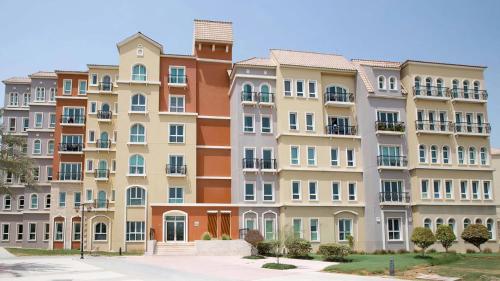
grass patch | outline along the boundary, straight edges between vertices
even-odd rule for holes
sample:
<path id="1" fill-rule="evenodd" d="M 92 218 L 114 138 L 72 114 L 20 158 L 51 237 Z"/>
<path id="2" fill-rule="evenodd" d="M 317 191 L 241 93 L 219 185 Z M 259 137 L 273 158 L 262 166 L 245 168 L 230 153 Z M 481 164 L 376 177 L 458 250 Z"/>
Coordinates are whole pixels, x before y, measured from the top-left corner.
<path id="1" fill-rule="evenodd" d="M 18 248 L 6 248 L 7 251 L 16 256 L 61 256 L 80 255 L 80 250 L 72 249 L 71 250 L 67 249 L 56 249 L 52 250 L 44 249 L 40 249 Z M 119 256 L 119 252 L 102 252 L 85 252 L 85 255 L 100 256 Z M 143 252 L 128 252 L 126 253 L 122 253 L 122 255 L 143 255 Z"/>
<path id="2" fill-rule="evenodd" d="M 247 259 L 255 260 L 258 259 L 263 259 L 267 258 L 265 256 L 257 255 L 252 255 L 248 256 L 245 256 L 242 258 Z"/>
<path id="3" fill-rule="evenodd" d="M 262 264 L 262 268 L 272 269 L 281 270 L 285 270 L 298 268 L 295 265 L 278 263 L 267 263 L 263 265 Z"/>
<path id="4" fill-rule="evenodd" d="M 477 254 L 469 254 L 461 255 L 460 259 L 452 263 L 443 265 L 437 265 L 432 267 L 432 271 L 440 275 L 454 277 L 461 277 L 462 281 L 489 280 L 498 280 L 500 277 L 500 254 Z"/>

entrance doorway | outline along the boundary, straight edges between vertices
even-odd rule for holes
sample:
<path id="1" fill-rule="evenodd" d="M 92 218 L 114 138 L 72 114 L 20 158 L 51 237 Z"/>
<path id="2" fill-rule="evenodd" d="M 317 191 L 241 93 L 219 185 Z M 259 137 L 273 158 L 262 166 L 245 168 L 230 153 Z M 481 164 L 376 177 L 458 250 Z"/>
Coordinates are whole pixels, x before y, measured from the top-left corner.
<path id="1" fill-rule="evenodd" d="M 176 212 L 174 213 L 169 213 L 164 216 L 164 241 L 172 243 L 179 242 L 187 242 L 187 228 L 186 230 L 187 222 L 187 215 L 180 213 Z"/>

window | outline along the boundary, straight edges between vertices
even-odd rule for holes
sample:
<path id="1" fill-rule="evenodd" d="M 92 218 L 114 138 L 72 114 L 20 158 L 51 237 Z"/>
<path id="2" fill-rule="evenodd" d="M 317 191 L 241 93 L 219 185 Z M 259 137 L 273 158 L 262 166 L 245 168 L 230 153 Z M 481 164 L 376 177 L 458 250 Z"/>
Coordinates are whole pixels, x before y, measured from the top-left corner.
<path id="1" fill-rule="evenodd" d="M 140 94 L 136 94 L 132 96 L 131 101 L 131 112 L 146 112 L 146 98 L 144 95 Z"/>
<path id="2" fill-rule="evenodd" d="M 5 195 L 4 196 L 4 204 L 3 209 L 6 210 L 10 210 L 12 206 L 12 199 L 11 195 L 7 194 Z"/>
<path id="3" fill-rule="evenodd" d="M 47 209 L 49 209 L 51 205 L 51 195 L 49 194 L 48 193 L 45 197 L 45 204 L 44 208 Z"/>
<path id="4" fill-rule="evenodd" d="M 263 183 L 263 201 L 274 201 L 274 188 L 273 183 Z"/>
<path id="5" fill-rule="evenodd" d="M 145 143 L 145 127 L 141 124 L 133 124 L 130 131 L 130 142 L 133 143 Z"/>
<path id="6" fill-rule="evenodd" d="M 136 154 L 137 155 L 132 155 L 129 159 L 129 174 L 134 175 L 144 175 L 145 173 L 144 165 L 145 165 L 144 161 L 144 157 Z"/>
<path id="7" fill-rule="evenodd" d="M 332 182 L 332 199 L 333 201 L 337 201 L 341 200 L 340 185 L 340 183 L 338 182 Z"/>
<path id="8" fill-rule="evenodd" d="M 439 226 L 443 225 L 443 223 L 444 223 L 442 218 L 437 218 L 436 221 L 436 230 L 437 230 Z"/>
<path id="9" fill-rule="evenodd" d="M 66 205 L 66 192 L 59 192 L 59 207 L 65 207 Z"/>
<path id="10" fill-rule="evenodd" d="M 127 191 L 127 206 L 144 206 L 145 204 L 145 189 L 142 188 L 137 186 L 136 186 L 129 188 Z"/>
<path id="11" fill-rule="evenodd" d="M 30 209 L 37 209 L 38 207 L 38 196 L 36 194 L 32 194 L 30 197 Z"/>
<path id="12" fill-rule="evenodd" d="M 53 155 L 54 153 L 54 140 L 49 140 L 47 144 L 47 154 L 49 155 Z"/>
<path id="13" fill-rule="evenodd" d="M 23 120 L 23 127 L 22 131 L 24 132 L 28 132 L 27 131 L 29 127 L 29 118 L 27 117 L 23 117 L 22 122 Z"/>
<path id="14" fill-rule="evenodd" d="M 389 79 L 389 89 L 392 90 L 397 90 L 397 82 L 395 77 L 391 76 Z"/>
<path id="15" fill-rule="evenodd" d="M 414 90 L 416 95 L 420 95 L 421 79 L 421 78 L 417 76 L 416 78 L 415 76 L 414 83 Z"/>
<path id="16" fill-rule="evenodd" d="M 460 164 L 465 164 L 464 154 L 465 152 L 464 153 L 464 148 L 461 146 L 459 146 L 457 150 L 458 158 L 459 165 Z"/>
<path id="17" fill-rule="evenodd" d="M 50 236 L 49 232 L 50 234 L 50 224 L 48 223 L 44 223 L 43 240 L 44 241 L 48 241 L 50 237 L 48 236 Z"/>
<path id="18" fill-rule="evenodd" d="M 93 114 L 97 113 L 97 102 L 95 101 L 90 101 L 89 104 L 90 102 L 89 109 L 89 114 Z"/>
<path id="19" fill-rule="evenodd" d="M 482 220 L 479 218 L 478 217 L 475 221 L 475 224 L 482 224 Z"/>
<path id="20" fill-rule="evenodd" d="M 31 94 L 29 93 L 24 93 L 23 95 L 23 99 L 22 106 L 24 107 L 28 107 L 29 105 L 30 100 L 31 96 Z M 54 99 L 55 101 L 55 96 Z"/>
<path id="21" fill-rule="evenodd" d="M 16 118 L 9 118 L 9 132 L 15 132 L 16 130 Z"/>
<path id="22" fill-rule="evenodd" d="M 94 171 L 93 164 L 94 163 L 92 159 L 87 159 L 86 162 L 86 171 L 88 172 L 92 172 Z"/>
<path id="23" fill-rule="evenodd" d="M 429 199 L 429 180 L 422 180 L 421 183 L 421 199 Z"/>
<path id="24" fill-rule="evenodd" d="M 353 149 L 348 149 L 346 150 L 347 160 L 347 166 L 350 167 L 354 167 L 355 165 L 355 153 Z"/>
<path id="25" fill-rule="evenodd" d="M 107 225 L 104 223 L 98 223 L 95 225 L 94 240 L 97 241 L 106 241 L 107 239 Z"/>
<path id="26" fill-rule="evenodd" d="M 183 96 L 170 96 L 169 109 L 170 112 L 184 112 L 185 110 L 185 100 Z"/>
<path id="27" fill-rule="evenodd" d="M 254 119 L 254 115 L 244 115 L 244 132 L 249 133 L 253 133 L 254 131 L 254 125 L 255 127 Z"/>
<path id="28" fill-rule="evenodd" d="M 438 150 L 436 145 L 431 145 L 430 149 L 431 155 L 431 163 L 437 163 L 438 161 L 438 154 L 437 150 Z"/>
<path id="29" fill-rule="evenodd" d="M 17 107 L 19 104 L 19 98 L 18 93 L 9 93 L 9 106 L 13 107 Z"/>
<path id="30" fill-rule="evenodd" d="M 301 200 L 301 190 L 300 181 L 292 181 L 291 185 L 292 191 L 292 200 Z"/>
<path id="31" fill-rule="evenodd" d="M 401 240 L 401 233 L 400 229 L 401 223 L 401 219 L 397 218 L 388 218 L 387 222 L 388 238 L 389 241 L 400 240 Z"/>
<path id="32" fill-rule="evenodd" d="M 20 195 L 18 198 L 18 209 L 20 210 L 24 209 L 25 202 L 24 195 Z"/>
<path id="33" fill-rule="evenodd" d="M 475 165 L 476 163 L 476 151 L 474 147 L 470 147 L 469 150 L 469 164 L 471 165 Z"/>
<path id="34" fill-rule="evenodd" d="M 72 224 L 72 240 L 75 241 L 80 241 L 81 239 L 81 222 L 79 221 L 74 221 Z"/>
<path id="35" fill-rule="evenodd" d="M 439 77 L 436 81 L 437 89 L 438 93 L 436 94 L 439 96 L 443 96 L 444 92 L 444 84 L 442 79 L 440 78 Z"/>
<path id="36" fill-rule="evenodd" d="M 143 221 L 127 221 L 126 226 L 126 240 L 129 241 L 143 241 L 145 238 L 145 222 Z"/>
<path id="37" fill-rule="evenodd" d="M 449 218 L 448 221 L 448 226 L 450 226 L 454 234 L 456 235 L 456 223 L 455 219 L 451 218 Z"/>
<path id="38" fill-rule="evenodd" d="M 247 201 L 254 201 L 256 200 L 255 191 L 255 184 L 251 182 L 246 182 L 245 185 L 245 191 L 244 200 Z"/>
<path id="39" fill-rule="evenodd" d="M 51 128 L 55 128 L 56 121 L 56 117 L 55 113 L 49 113 L 49 122 L 48 127 Z"/>
<path id="40" fill-rule="evenodd" d="M 339 219 L 338 224 L 338 232 L 339 236 L 338 237 L 339 241 L 347 241 L 349 236 L 352 236 L 352 220 L 350 219 Z"/>
<path id="41" fill-rule="evenodd" d="M 261 133 L 272 133 L 272 127 L 271 118 L 270 116 L 266 116 L 262 115 L 261 118 Z"/>
<path id="42" fill-rule="evenodd" d="M 483 196 L 484 200 L 491 200 L 492 198 L 491 182 L 489 181 L 483 181 Z"/>
<path id="43" fill-rule="evenodd" d="M 432 223 L 431 219 L 427 218 L 425 218 L 424 221 L 424 227 L 432 230 Z"/>
<path id="44" fill-rule="evenodd" d="M 63 94 L 66 95 L 71 95 L 72 84 L 72 80 L 65 80 L 67 79 L 63 80 Z"/>
<path id="45" fill-rule="evenodd" d="M 169 83 L 176 84 L 184 84 L 186 83 L 185 68 L 184 66 L 170 66 L 169 71 Z"/>
<path id="46" fill-rule="evenodd" d="M 78 94 L 81 95 L 86 95 L 87 91 L 87 81 L 85 80 L 79 80 L 79 85 Z"/>
<path id="47" fill-rule="evenodd" d="M 45 88 L 43 87 L 37 87 L 35 91 L 35 101 L 38 102 L 44 102 L 45 100 Z"/>
<path id="48" fill-rule="evenodd" d="M 481 195 L 480 194 L 479 181 L 471 181 L 472 197 L 473 200 L 477 200 L 480 199 Z"/>
<path id="49" fill-rule="evenodd" d="M 315 181 L 310 181 L 309 184 L 309 200 L 314 201 L 318 200 L 318 183 Z"/>
<path id="50" fill-rule="evenodd" d="M 91 80 L 91 85 L 95 85 L 94 86 L 98 85 L 98 75 L 94 73 L 90 75 L 92 76 L 91 77 L 90 82 Z"/>
<path id="51" fill-rule="evenodd" d="M 383 90 L 387 89 L 386 88 L 386 78 L 383 76 L 379 76 L 378 79 L 378 89 Z"/>
<path id="52" fill-rule="evenodd" d="M 136 65 L 134 65 L 132 69 L 132 80 L 135 81 L 146 81 L 146 68 L 144 65 L 138 64 Z"/>
<path id="53" fill-rule="evenodd" d="M 355 201 L 357 199 L 356 188 L 356 184 L 354 183 L 349 183 L 348 186 L 348 200 L 351 201 Z"/>
<path id="54" fill-rule="evenodd" d="M 35 181 L 39 181 L 40 169 L 40 167 L 36 167 L 32 169 L 33 179 Z"/>
<path id="55" fill-rule="evenodd" d="M 74 192 L 74 200 L 73 198 L 74 203 L 74 207 L 79 207 L 81 204 L 81 192 Z"/>
<path id="56" fill-rule="evenodd" d="M 6 223 L 4 223 L 1 225 L 2 229 L 2 241 L 7 241 L 9 240 L 10 228 L 10 224 Z"/>
<path id="57" fill-rule="evenodd" d="M 289 129 L 292 130 L 298 130 L 297 117 L 297 113 L 295 112 L 290 112 L 289 115 Z"/>
<path id="58" fill-rule="evenodd" d="M 319 232 L 319 219 L 315 218 L 311 219 L 310 220 L 310 237 L 311 241 L 315 242 L 320 241 Z"/>
<path id="59" fill-rule="evenodd" d="M 468 227 L 471 223 L 471 220 L 467 218 L 465 218 L 463 222 L 463 227 L 464 229 Z"/>
<path id="60" fill-rule="evenodd" d="M 331 148 L 330 153 L 331 166 L 339 166 L 339 159 L 338 148 Z"/>
<path id="61" fill-rule="evenodd" d="M 86 201 L 88 202 L 92 202 L 93 200 L 93 190 L 91 189 L 87 189 L 86 192 Z"/>
<path id="62" fill-rule="evenodd" d="M 433 198 L 436 199 L 441 199 L 441 181 L 439 180 L 434 180 L 433 183 Z"/>
<path id="63" fill-rule="evenodd" d="M 310 166 L 312 166 L 316 165 L 316 148 L 314 147 L 307 147 L 307 164 Z"/>
<path id="64" fill-rule="evenodd" d="M 453 182 L 450 180 L 446 180 L 444 181 L 445 185 L 445 199 L 453 199 Z"/>
<path id="65" fill-rule="evenodd" d="M 488 152 L 486 148 L 484 147 L 483 146 L 480 150 L 480 164 L 483 165 L 487 165 L 488 163 Z"/>
<path id="66" fill-rule="evenodd" d="M 28 225 L 29 231 L 29 235 L 28 240 L 31 241 L 35 241 L 36 239 L 36 228 L 37 224 L 35 223 L 29 223 Z"/>
<path id="67" fill-rule="evenodd" d="M 308 83 L 308 89 L 309 97 L 312 98 L 316 98 L 317 96 L 317 81 L 313 80 L 309 80 Z"/>
<path id="68" fill-rule="evenodd" d="M 20 224 L 17 224 L 17 232 L 16 241 L 22 241 L 23 239 L 24 229 L 24 225 L 22 223 L 18 223 Z"/>
<path id="69" fill-rule="evenodd" d="M 256 219 L 254 218 L 245 218 L 244 224 L 245 222 L 245 228 L 249 229 L 250 230 L 255 230 L 256 228 Z"/>
<path id="70" fill-rule="evenodd" d="M 63 241 L 64 234 L 63 227 L 63 222 L 55 222 L 54 225 L 54 233 L 55 231 L 54 237 L 54 241 Z"/>
<path id="71" fill-rule="evenodd" d="M 91 143 L 95 142 L 95 132 L 93 130 L 89 130 L 88 135 L 88 142 Z"/>
<path id="72" fill-rule="evenodd" d="M 171 203 L 184 203 L 184 195 L 183 188 L 181 187 L 169 187 L 169 197 L 168 202 Z"/>
<path id="73" fill-rule="evenodd" d="M 427 154 L 426 156 L 427 153 L 425 145 L 419 145 L 419 162 L 422 163 L 426 163 L 427 161 L 427 156 L 426 158 Z"/>
<path id="74" fill-rule="evenodd" d="M 450 160 L 449 159 L 449 147 L 447 146 L 443 146 L 442 151 L 442 160 L 444 164 L 449 164 Z"/>
<path id="75" fill-rule="evenodd" d="M 292 96 L 292 81 L 288 79 L 285 79 L 284 82 L 284 95 L 287 96 Z"/>
<path id="76" fill-rule="evenodd" d="M 275 220 L 273 219 L 266 218 L 264 221 L 264 236 L 265 240 L 274 240 L 275 238 Z"/>
<path id="77" fill-rule="evenodd" d="M 136 49 L 136 53 L 137 57 L 143 57 L 144 55 L 144 49 L 142 45 L 143 44 L 138 44 Z"/>
<path id="78" fill-rule="evenodd" d="M 294 238 L 302 238 L 303 236 L 303 230 L 302 223 L 302 219 L 298 218 L 294 218 L 292 221 L 293 227 L 293 234 Z"/>
<path id="79" fill-rule="evenodd" d="M 461 194 L 460 198 L 463 200 L 468 199 L 469 195 L 468 188 L 468 182 L 464 180 L 465 181 L 460 181 L 460 194 Z"/>
<path id="80" fill-rule="evenodd" d="M 314 123 L 314 113 L 306 113 L 305 115 L 306 127 L 306 131 L 314 131 L 315 128 Z"/>
<path id="81" fill-rule="evenodd" d="M 183 143 L 184 141 L 184 125 L 180 124 L 170 124 L 169 127 L 169 142 L 172 143 Z"/>
<path id="82" fill-rule="evenodd" d="M 495 228 L 494 227 L 494 223 L 493 219 L 489 218 L 491 219 L 487 219 L 486 223 L 486 227 L 488 231 L 488 235 L 490 240 L 493 239 L 494 239 L 494 232 Z"/>
<path id="83" fill-rule="evenodd" d="M 298 165 L 300 164 L 299 159 L 299 147 L 297 146 L 291 146 L 290 149 L 290 164 L 293 165 Z"/>
<path id="84" fill-rule="evenodd" d="M 34 127 L 37 128 L 42 128 L 43 124 L 43 113 L 35 113 L 34 116 L 35 114 L 34 118 L 35 116 L 35 122 Z"/>
<path id="85" fill-rule="evenodd" d="M 304 80 L 297 80 L 296 83 L 296 93 L 297 97 L 303 97 L 304 95 Z"/>

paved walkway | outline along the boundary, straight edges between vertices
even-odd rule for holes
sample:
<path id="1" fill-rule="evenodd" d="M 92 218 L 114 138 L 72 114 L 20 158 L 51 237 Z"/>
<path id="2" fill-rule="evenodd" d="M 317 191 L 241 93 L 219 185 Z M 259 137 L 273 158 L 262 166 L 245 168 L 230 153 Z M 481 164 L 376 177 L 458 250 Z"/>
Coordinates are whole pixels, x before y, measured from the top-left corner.
<path id="1" fill-rule="evenodd" d="M 4 249 L 6 248 L 0 247 L 0 259 L 11 258 L 15 256 L 13 255 L 6 250 Z"/>

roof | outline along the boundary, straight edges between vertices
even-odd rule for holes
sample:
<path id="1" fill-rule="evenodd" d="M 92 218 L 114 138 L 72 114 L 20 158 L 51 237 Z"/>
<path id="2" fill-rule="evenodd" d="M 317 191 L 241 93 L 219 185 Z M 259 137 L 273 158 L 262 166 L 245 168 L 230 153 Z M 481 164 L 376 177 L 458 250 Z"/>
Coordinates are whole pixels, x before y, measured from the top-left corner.
<path id="1" fill-rule="evenodd" d="M 401 63 L 399 62 L 390 61 L 372 60 L 356 59 L 352 59 L 352 61 L 361 64 L 359 65 L 364 65 L 368 66 L 386 68 L 390 68 L 399 69 L 401 65 Z"/>
<path id="2" fill-rule="evenodd" d="M 55 73 L 58 74 L 71 74 L 80 75 L 84 75 L 88 74 L 88 71 L 82 71 L 66 70 L 55 70 Z"/>
<path id="3" fill-rule="evenodd" d="M 41 71 L 39 71 L 34 73 L 28 76 L 31 78 L 57 78 L 57 76 L 55 72 Z"/>
<path id="4" fill-rule="evenodd" d="M 29 84 L 31 83 L 31 79 L 28 77 L 13 77 L 6 79 L 2 81 L 5 84 Z"/>
<path id="5" fill-rule="evenodd" d="M 271 49 L 271 55 L 278 63 L 282 65 L 295 66 L 312 67 L 321 68 L 332 69 L 344 71 L 356 71 L 355 65 L 342 56 L 334 54 L 328 54 L 312 52 L 295 51 L 289 50 Z"/>
<path id="6" fill-rule="evenodd" d="M 88 69 L 89 68 L 93 68 L 108 69 L 117 69 L 118 67 L 118 65 L 113 65 L 97 64 L 87 64 Z"/>
<path id="7" fill-rule="evenodd" d="M 270 67 L 275 67 L 276 65 L 271 59 L 267 58 L 261 58 L 253 57 L 248 59 L 237 62 L 234 64 L 240 66 L 240 65 L 245 66 L 251 66 Z"/>
<path id="8" fill-rule="evenodd" d="M 157 47 L 161 50 L 161 53 L 163 53 L 163 47 L 161 44 L 147 36 L 140 32 L 138 32 L 128 37 L 118 43 L 117 44 L 117 48 L 119 48 L 125 44 L 137 38 L 141 38 L 149 42 Z"/>
<path id="9" fill-rule="evenodd" d="M 493 155 L 500 155 L 500 148 L 491 148 L 490 153 Z"/>
<path id="10" fill-rule="evenodd" d="M 217 42 L 233 44 L 233 33 L 232 22 L 223 21 L 219 21 L 203 20 L 195 19 L 194 22 L 194 41 Z"/>
<path id="11" fill-rule="evenodd" d="M 430 64 L 439 65 L 460 67 L 473 68 L 479 68 L 483 69 L 487 68 L 486 66 L 474 65 L 459 64 L 447 63 L 430 61 L 416 60 L 406 60 L 405 62 L 401 64 L 401 68 L 405 67 L 406 65 L 411 63 L 424 64 Z"/>
<path id="12" fill-rule="evenodd" d="M 365 71 L 361 65 L 357 63 L 354 64 L 362 81 L 366 88 L 369 93 L 375 93 L 374 88 Z"/>

